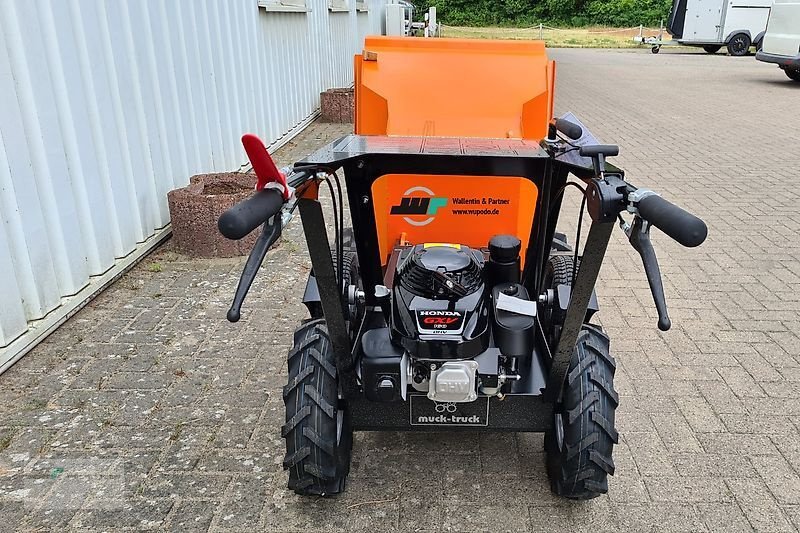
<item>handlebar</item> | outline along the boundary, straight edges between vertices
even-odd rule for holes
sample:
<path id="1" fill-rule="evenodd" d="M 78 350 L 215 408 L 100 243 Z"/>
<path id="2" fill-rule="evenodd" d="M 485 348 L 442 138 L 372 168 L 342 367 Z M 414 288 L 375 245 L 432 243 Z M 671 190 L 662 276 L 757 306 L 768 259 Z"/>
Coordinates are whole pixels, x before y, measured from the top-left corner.
<path id="1" fill-rule="evenodd" d="M 600 155 L 607 157 L 617 156 L 619 153 L 619 147 L 616 145 L 587 145 L 580 147 L 579 152 L 580 156 L 585 157 L 596 157 Z"/>
<path id="2" fill-rule="evenodd" d="M 557 130 L 573 140 L 580 139 L 583 135 L 583 131 L 581 127 L 576 124 L 565 119 L 557 118 L 555 121 L 555 127 Z"/>
<path id="3" fill-rule="evenodd" d="M 258 191 L 249 198 L 238 203 L 223 213 L 218 220 L 218 228 L 222 235 L 229 239 L 237 240 L 242 238 L 280 212 L 284 204 L 283 195 L 278 189 L 267 188 Z"/>
<path id="4" fill-rule="evenodd" d="M 641 217 L 684 246 L 689 247 L 695 247 L 703 243 L 707 236 L 707 226 L 702 220 L 659 196 L 652 194 L 638 201 L 637 208 Z"/>

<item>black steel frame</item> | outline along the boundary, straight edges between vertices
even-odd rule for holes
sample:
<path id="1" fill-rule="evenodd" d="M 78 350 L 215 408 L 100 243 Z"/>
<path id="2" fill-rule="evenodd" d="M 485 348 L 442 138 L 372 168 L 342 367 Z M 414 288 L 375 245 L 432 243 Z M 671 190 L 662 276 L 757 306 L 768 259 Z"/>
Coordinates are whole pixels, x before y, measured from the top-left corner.
<path id="1" fill-rule="evenodd" d="M 525 145 L 524 154 L 499 151 L 473 154 L 460 150 L 429 152 L 412 148 L 420 146 L 420 138 L 390 138 L 391 142 L 381 143 L 389 138 L 349 136 L 337 140 L 297 164 L 298 169 L 313 166 L 332 172 L 343 169 L 367 306 L 377 306 L 373 288 L 384 283 L 373 204 L 372 185 L 380 177 L 389 174 L 451 175 L 507 177 L 521 177 L 531 181 L 538 187 L 537 205 L 531 229 L 522 282 L 531 294 L 539 295 L 563 196 L 560 190 L 566 182 L 570 171 L 586 181 L 593 179 L 587 169 L 562 161 L 533 143 Z M 343 376 L 350 375 L 343 385 L 343 396 L 351 398 L 356 413 L 363 411 L 365 399 L 359 397 L 353 373 L 353 348 L 347 333 L 344 310 L 332 260 L 321 207 L 316 199 L 302 198 L 299 205 L 322 306 L 339 369 Z M 593 220 L 558 344 L 553 353 L 548 381 L 542 405 L 557 401 L 609 240 L 613 223 Z M 542 429 L 542 421 L 523 418 L 518 425 L 509 419 L 502 429 L 538 431 Z M 364 423 L 364 429 L 377 429 L 386 425 Z M 380 151 L 368 151 L 370 143 L 379 147 Z M 363 145 L 367 150 L 352 150 L 354 145 Z M 396 428 L 412 429 L 394 421 Z M 389 408 L 382 408 L 385 421 Z M 458 146 L 458 139 L 452 139 L 452 146 Z M 510 396 L 507 401 L 522 397 Z"/>

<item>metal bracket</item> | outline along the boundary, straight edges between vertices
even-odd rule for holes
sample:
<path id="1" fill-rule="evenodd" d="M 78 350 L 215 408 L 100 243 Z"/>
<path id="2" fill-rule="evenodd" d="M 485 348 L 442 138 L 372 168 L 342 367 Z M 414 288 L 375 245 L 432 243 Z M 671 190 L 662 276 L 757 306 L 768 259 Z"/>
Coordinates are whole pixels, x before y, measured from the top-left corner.
<path id="1" fill-rule="evenodd" d="M 648 189 L 643 188 L 639 188 L 628 193 L 627 198 L 628 203 L 627 208 L 627 212 L 634 214 L 638 214 L 638 210 L 637 205 L 641 200 L 650 196 L 660 196 L 660 194 Z"/>
<path id="2" fill-rule="evenodd" d="M 548 400 L 554 402 L 558 400 L 568 371 L 575 344 L 580 333 L 599 272 L 614 226 L 614 222 L 593 222 L 590 228 L 581 262 L 572 291 L 570 300 L 556 350 L 553 356 L 545 395 Z"/>
<path id="3" fill-rule="evenodd" d="M 337 368 L 344 395 L 348 396 L 359 389 L 352 376 L 352 349 L 347 329 L 342 300 L 342 291 L 338 284 L 337 276 L 334 267 L 321 204 L 315 199 L 299 198 L 298 204 L 319 293 L 321 304 L 327 327 L 329 336 L 336 358 Z"/>

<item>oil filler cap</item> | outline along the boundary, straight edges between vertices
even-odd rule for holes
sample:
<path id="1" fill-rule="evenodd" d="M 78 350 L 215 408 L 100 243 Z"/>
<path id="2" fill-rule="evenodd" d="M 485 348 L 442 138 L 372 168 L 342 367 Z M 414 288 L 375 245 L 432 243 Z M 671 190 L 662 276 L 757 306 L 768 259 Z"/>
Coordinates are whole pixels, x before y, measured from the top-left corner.
<path id="1" fill-rule="evenodd" d="M 492 237 L 489 242 L 490 259 L 503 263 L 512 262 L 518 259 L 521 248 L 521 243 L 520 239 L 512 235 L 500 234 Z"/>
<path id="2" fill-rule="evenodd" d="M 506 285 L 501 291 L 503 295 L 504 294 L 508 296 L 516 296 L 519 292 L 519 286 L 515 283 L 514 283 Z"/>

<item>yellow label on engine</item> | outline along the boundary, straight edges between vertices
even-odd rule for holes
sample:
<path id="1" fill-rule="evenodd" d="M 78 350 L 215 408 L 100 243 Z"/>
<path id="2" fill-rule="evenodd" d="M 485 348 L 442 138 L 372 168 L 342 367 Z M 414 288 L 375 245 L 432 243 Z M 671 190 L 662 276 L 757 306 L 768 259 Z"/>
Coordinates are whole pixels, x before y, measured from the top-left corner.
<path id="1" fill-rule="evenodd" d="M 460 244 L 448 243 L 424 243 L 424 248 L 437 247 L 449 247 L 457 249 L 458 249 L 462 248 Z"/>

